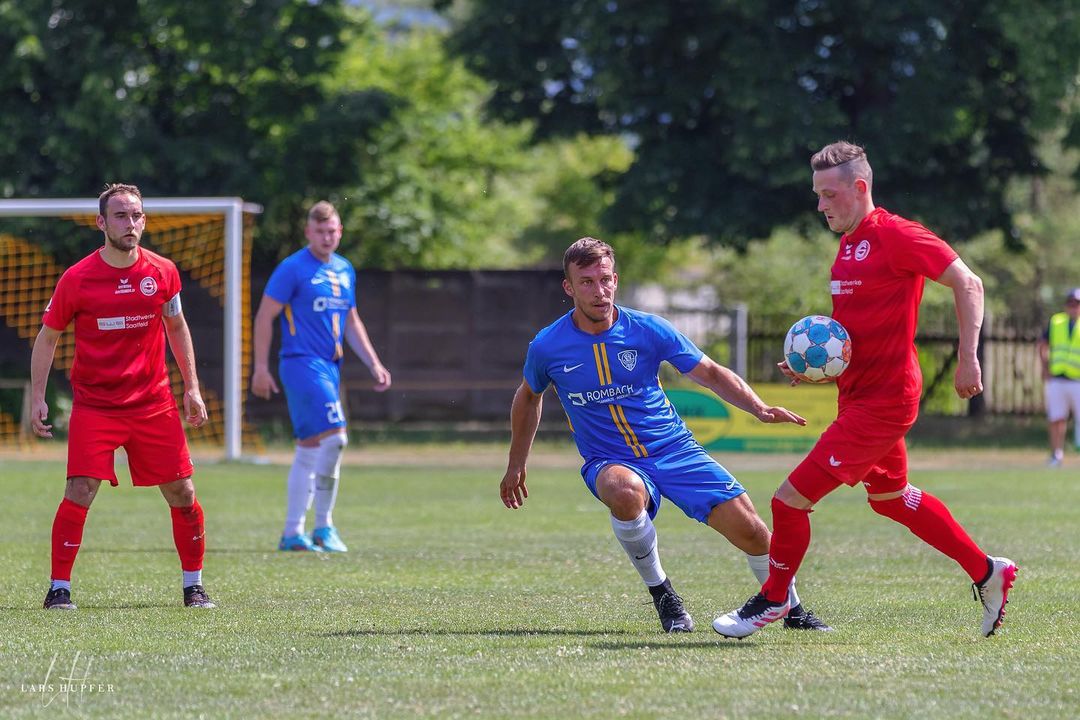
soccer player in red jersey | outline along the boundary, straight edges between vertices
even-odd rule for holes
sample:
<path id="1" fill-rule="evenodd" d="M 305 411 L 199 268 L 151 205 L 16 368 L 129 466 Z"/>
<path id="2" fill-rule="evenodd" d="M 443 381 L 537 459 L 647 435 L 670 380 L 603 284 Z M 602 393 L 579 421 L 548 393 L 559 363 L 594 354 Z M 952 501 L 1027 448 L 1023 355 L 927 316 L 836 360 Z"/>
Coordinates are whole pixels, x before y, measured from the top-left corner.
<path id="1" fill-rule="evenodd" d="M 112 183 L 100 194 L 97 226 L 104 234 L 105 244 L 67 270 L 60 278 L 43 316 L 43 325 L 35 341 L 31 360 L 32 392 L 31 425 L 37 436 L 51 437 L 45 390 L 57 343 L 66 327 L 74 325 L 75 355 L 71 373 L 73 403 L 70 417 L 66 489 L 52 526 L 52 583 L 43 608 L 75 610 L 70 594 L 71 571 L 82 540 L 87 512 L 103 480 L 117 486 L 113 452 L 123 445 L 134 486 L 157 486 L 171 509 L 174 541 L 182 564 L 184 604 L 188 607 L 214 607 L 202 585 L 201 573 L 205 548 L 203 515 L 192 481 L 193 466 L 166 369 L 164 339 L 166 335 L 185 384 L 183 403 L 187 423 L 198 428 L 208 417 L 200 392 L 191 337 L 180 303 L 180 277 L 173 262 L 139 246 L 146 220 L 138 187 Z"/>
<path id="2" fill-rule="evenodd" d="M 842 234 L 830 277 L 834 317 L 849 331 L 853 346 L 851 364 L 838 380 L 838 415 L 805 459 L 780 486 L 772 501 L 773 525 L 769 577 L 760 591 L 739 609 L 716 618 L 713 629 L 727 637 L 744 637 L 787 614 L 786 588 L 799 567 L 810 543 L 810 512 L 816 503 L 841 485 L 864 484 L 872 510 L 903 525 L 922 540 L 957 562 L 970 577 L 983 607 L 982 634 L 989 637 L 1002 622 L 1008 593 L 1015 579 L 1017 566 L 1007 558 L 989 556 L 973 541 L 940 500 L 908 482 L 905 436 L 917 417 L 922 381 L 914 340 L 925 277 L 952 288 L 959 325 L 958 363 L 954 383 L 959 398 L 971 398 L 984 391 L 976 352 L 983 315 L 983 283 L 945 242 L 921 225 L 874 206 L 872 195 L 872 171 L 863 148 L 843 141 L 827 145 L 812 157 L 813 188 L 830 229 Z M 795 385 L 798 381 L 784 361 L 778 367 Z"/>

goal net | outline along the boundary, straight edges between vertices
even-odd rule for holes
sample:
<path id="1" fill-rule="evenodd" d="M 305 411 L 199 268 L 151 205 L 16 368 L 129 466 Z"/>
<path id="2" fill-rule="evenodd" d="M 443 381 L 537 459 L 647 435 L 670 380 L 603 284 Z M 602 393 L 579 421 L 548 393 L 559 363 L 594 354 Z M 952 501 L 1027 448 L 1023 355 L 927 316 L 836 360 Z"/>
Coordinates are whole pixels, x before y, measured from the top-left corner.
<path id="1" fill-rule="evenodd" d="M 245 388 L 249 378 L 251 351 L 250 269 L 251 231 L 260 207 L 237 198 L 144 198 L 147 222 L 142 244 L 172 260 L 181 272 L 185 315 L 193 335 L 201 388 L 210 419 L 201 429 L 186 428 L 192 445 L 219 447 L 227 460 L 262 450 L 257 432 L 244 422 Z M 92 199 L 0 200 L 0 446 L 32 447 L 34 439 L 29 431 L 29 363 L 31 347 L 41 325 L 41 315 L 62 272 L 101 243 L 101 232 L 95 227 L 99 201 Z M 73 334 L 70 330 L 61 336 L 53 365 L 50 418 L 63 429 L 65 411 L 69 408 L 70 389 L 66 385 L 73 358 Z M 168 363 L 171 382 L 178 403 L 182 395 L 182 379 L 170 353 Z"/>

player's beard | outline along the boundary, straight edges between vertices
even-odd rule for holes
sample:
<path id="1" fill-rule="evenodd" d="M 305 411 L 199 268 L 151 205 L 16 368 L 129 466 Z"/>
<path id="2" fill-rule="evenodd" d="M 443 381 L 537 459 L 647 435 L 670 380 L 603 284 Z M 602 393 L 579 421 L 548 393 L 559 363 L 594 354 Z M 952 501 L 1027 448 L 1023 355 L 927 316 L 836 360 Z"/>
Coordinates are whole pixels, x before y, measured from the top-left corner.
<path id="1" fill-rule="evenodd" d="M 114 238 L 111 234 L 106 234 L 107 242 L 114 248 L 123 252 L 129 252 L 133 249 L 138 246 L 140 240 L 140 236 L 136 234 L 126 235 L 122 235 L 118 238 Z"/>

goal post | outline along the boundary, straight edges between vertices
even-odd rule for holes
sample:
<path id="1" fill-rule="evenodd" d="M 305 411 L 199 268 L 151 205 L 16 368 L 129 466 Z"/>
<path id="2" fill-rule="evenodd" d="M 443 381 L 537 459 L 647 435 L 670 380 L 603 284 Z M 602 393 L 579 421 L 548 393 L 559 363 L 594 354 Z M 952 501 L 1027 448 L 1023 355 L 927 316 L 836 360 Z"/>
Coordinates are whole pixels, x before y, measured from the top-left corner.
<path id="1" fill-rule="evenodd" d="M 246 294 L 251 242 L 245 243 L 247 224 L 244 219 L 263 212 L 261 206 L 236 197 L 149 197 L 143 199 L 143 207 L 148 217 L 147 236 L 152 238 L 156 232 L 171 228 L 169 221 L 182 225 L 185 217 L 212 216 L 221 219 L 222 233 L 220 268 L 210 267 L 210 261 L 216 261 L 218 255 L 196 247 L 189 247 L 183 257 L 173 257 L 166 248 L 159 248 L 183 270 L 193 271 L 184 260 L 190 258 L 196 267 L 192 274 L 206 283 L 211 293 L 220 298 L 223 315 L 223 360 L 220 404 L 223 418 L 222 438 L 225 460 L 238 460 L 242 455 L 243 375 L 245 363 L 244 336 L 246 328 L 250 332 L 250 311 Z M 99 211 L 98 198 L 73 199 L 0 199 L 0 218 L 55 217 L 91 226 Z M 0 279 L 6 283 L 16 270 L 11 258 L 0 257 Z M 7 247 L 19 240 L 0 233 L 5 254 L 16 254 Z M 39 321 L 43 305 L 33 308 Z"/>

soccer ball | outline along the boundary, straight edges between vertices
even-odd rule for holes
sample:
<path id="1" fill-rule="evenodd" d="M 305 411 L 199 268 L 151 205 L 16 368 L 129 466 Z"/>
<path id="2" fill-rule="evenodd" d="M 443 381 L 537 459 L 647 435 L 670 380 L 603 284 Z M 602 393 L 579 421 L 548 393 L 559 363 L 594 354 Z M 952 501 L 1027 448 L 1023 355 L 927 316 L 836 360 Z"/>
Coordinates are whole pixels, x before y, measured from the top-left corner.
<path id="1" fill-rule="evenodd" d="M 813 315 L 800 319 L 789 329 L 784 342 L 784 355 L 789 367 L 803 382 L 819 383 L 834 380 L 846 369 L 850 361 L 852 347 L 850 338 L 845 328 L 837 321 L 827 316 Z"/>

